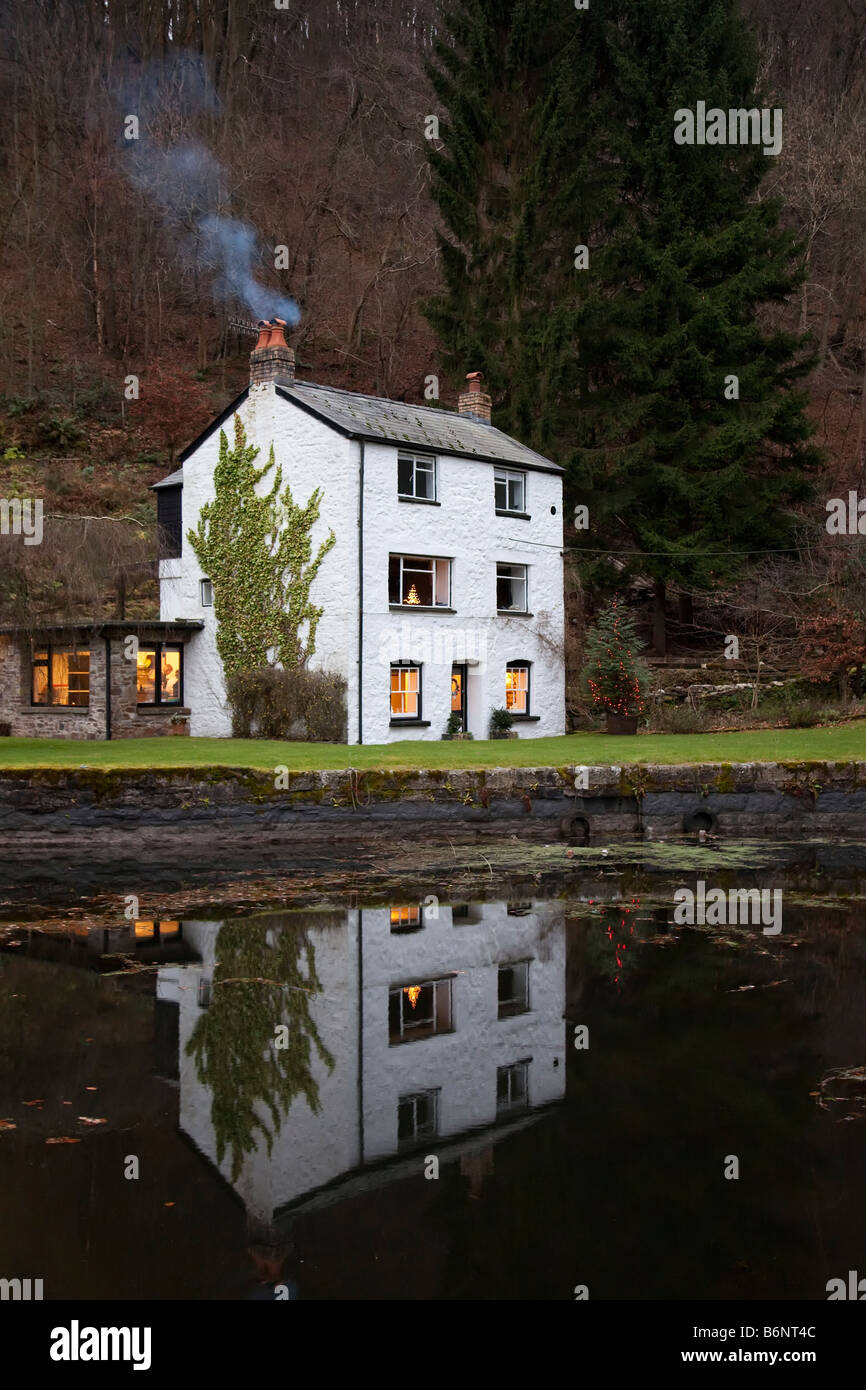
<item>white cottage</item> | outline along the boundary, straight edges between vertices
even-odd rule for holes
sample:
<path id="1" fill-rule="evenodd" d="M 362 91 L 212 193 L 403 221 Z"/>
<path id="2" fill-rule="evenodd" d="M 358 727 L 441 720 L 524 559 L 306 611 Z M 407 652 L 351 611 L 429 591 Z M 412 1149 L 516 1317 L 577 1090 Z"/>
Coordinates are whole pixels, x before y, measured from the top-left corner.
<path id="1" fill-rule="evenodd" d="M 183 690 L 193 736 L 230 736 L 231 722 L 216 639 L 212 586 L 185 537 L 214 491 L 213 478 L 222 428 L 233 438 L 233 417 L 240 412 L 249 442 L 259 447 L 263 464 L 271 447 L 297 502 L 305 503 L 316 486 L 322 491 L 320 518 L 312 535 L 313 553 L 332 530 L 336 539 L 314 582 L 310 599 L 323 609 L 311 666 L 339 673 L 347 682 L 349 743 L 382 743 L 406 739 L 440 739 L 451 713 L 458 714 L 464 731 L 486 739 L 492 708 L 508 707 L 521 737 L 564 733 L 563 474 L 559 466 L 494 428 L 479 372 L 471 374 L 457 412 L 395 402 L 296 380 L 294 352 L 285 342 L 281 320 L 261 323 L 259 340 L 251 355 L 251 384 L 181 456 L 182 468 L 156 485 L 162 546 L 160 565 L 161 618 L 166 622 L 204 620 L 183 648 Z"/>

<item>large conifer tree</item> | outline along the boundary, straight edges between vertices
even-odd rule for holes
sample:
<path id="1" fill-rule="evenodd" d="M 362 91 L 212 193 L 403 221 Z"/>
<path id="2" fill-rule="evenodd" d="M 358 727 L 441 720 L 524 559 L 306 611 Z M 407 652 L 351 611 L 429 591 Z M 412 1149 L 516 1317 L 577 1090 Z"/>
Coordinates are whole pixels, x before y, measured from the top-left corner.
<path id="1" fill-rule="evenodd" d="M 591 529 L 581 535 L 585 575 L 600 586 L 612 575 L 608 555 L 616 550 L 627 567 L 614 576 L 619 587 L 630 572 L 651 576 L 657 585 L 657 643 L 662 649 L 665 583 L 689 593 L 729 579 L 753 553 L 791 544 L 790 503 L 808 495 L 807 470 L 816 460 L 798 381 L 808 370 L 801 339 L 778 330 L 767 316 L 798 284 L 802 274 L 792 236 L 780 226 L 780 207 L 758 191 L 772 164 L 759 147 L 677 145 L 674 113 L 702 101 L 725 110 L 765 104 L 755 93 L 756 61 L 749 35 L 730 0 L 593 0 L 585 12 L 557 0 L 455 0 L 447 9 L 432 80 L 443 109 L 442 148 L 431 152 L 432 186 L 447 232 L 440 242 L 445 291 L 428 311 L 454 377 L 476 363 L 486 370 L 497 407 L 496 422 L 567 465 L 571 500 L 589 504 Z M 574 247 L 589 246 L 589 268 L 575 269 Z M 738 377 L 740 399 L 726 399 L 726 377 Z"/>

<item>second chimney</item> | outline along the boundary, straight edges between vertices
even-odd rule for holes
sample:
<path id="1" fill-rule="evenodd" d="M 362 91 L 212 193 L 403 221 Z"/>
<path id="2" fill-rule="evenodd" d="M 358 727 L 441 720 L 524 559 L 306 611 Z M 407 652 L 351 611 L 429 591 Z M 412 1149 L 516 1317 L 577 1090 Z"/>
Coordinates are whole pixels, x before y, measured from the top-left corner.
<path id="1" fill-rule="evenodd" d="M 255 385 L 269 382 L 289 386 L 295 383 L 295 352 L 286 342 L 284 334 L 286 321 L 276 318 L 269 321 L 263 320 L 258 321 L 259 337 L 250 357 L 250 384 Z"/>
<path id="2" fill-rule="evenodd" d="M 461 415 L 471 417 L 487 424 L 491 424 L 492 404 L 492 399 L 483 389 L 484 376 L 480 371 L 467 374 L 468 389 L 458 397 L 458 411 Z"/>

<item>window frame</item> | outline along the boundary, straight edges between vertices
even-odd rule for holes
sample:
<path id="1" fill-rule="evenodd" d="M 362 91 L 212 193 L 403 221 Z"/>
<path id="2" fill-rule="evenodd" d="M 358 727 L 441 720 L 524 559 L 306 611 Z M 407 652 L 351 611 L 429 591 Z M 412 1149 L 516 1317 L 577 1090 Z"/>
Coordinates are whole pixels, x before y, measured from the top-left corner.
<path id="1" fill-rule="evenodd" d="M 389 906 L 389 914 L 390 934 L 407 935 L 422 929 L 425 925 L 423 903 L 401 903 Z"/>
<path id="2" fill-rule="evenodd" d="M 522 470 L 496 466 L 494 470 L 494 492 L 495 510 L 497 515 L 527 517 L 527 472 Z M 509 506 L 509 496 L 511 483 L 517 478 L 521 479 L 522 491 L 522 505 L 518 507 Z M 496 493 L 497 487 L 501 483 L 505 488 L 505 506 L 500 506 Z"/>
<path id="3" fill-rule="evenodd" d="M 136 659 L 136 707 L 149 709 L 162 708 L 175 710 L 184 706 L 184 644 L 179 642 L 161 641 L 140 643 Z M 142 651 L 147 652 L 154 651 L 157 665 L 157 676 L 154 682 L 154 700 L 142 700 L 138 698 L 138 685 L 137 681 L 138 665 L 138 657 Z M 162 700 L 162 654 L 165 649 L 179 651 L 178 689 L 179 691 L 177 700 Z"/>
<path id="4" fill-rule="evenodd" d="M 452 607 L 452 557 L 428 556 L 402 552 L 389 552 L 388 592 L 389 607 L 403 611 L 454 611 Z M 392 584 L 392 562 L 397 561 L 397 593 L 402 595 L 404 588 L 404 578 L 405 564 L 407 560 L 421 561 L 431 565 L 430 576 L 434 602 L 430 604 L 412 604 L 393 597 Z M 447 587 L 447 602 L 442 603 L 435 602 L 440 576 L 439 565 L 446 565 Z M 426 570 L 409 568 L 408 573 L 427 574 Z"/>
<path id="5" fill-rule="evenodd" d="M 438 505 L 438 476 L 437 457 L 433 455 L 418 454 L 398 450 L 397 459 L 397 496 L 399 500 L 404 501 Z M 412 481 L 413 491 L 409 493 L 400 491 L 400 462 L 412 462 Z M 421 467 L 420 472 L 432 474 L 432 496 L 420 496 L 417 491 L 417 474 L 419 463 Z"/>
<path id="6" fill-rule="evenodd" d="M 421 723 L 423 719 L 423 667 L 421 663 L 406 660 L 390 663 L 389 672 L 389 690 L 388 694 L 390 718 L 391 724 Z M 409 672 L 416 671 L 418 675 L 417 692 L 395 691 L 391 682 L 395 671 Z M 410 694 L 415 693 L 416 697 L 417 708 L 415 714 L 395 714 L 391 702 L 395 693 L 402 694 L 404 699 Z"/>
<path id="7" fill-rule="evenodd" d="M 496 1101 L 497 1118 L 520 1112 L 530 1108 L 529 1091 L 529 1069 L 531 1058 L 526 1058 L 497 1068 Z M 523 1077 L 523 1098 L 516 1101 L 512 1098 L 510 1077 L 519 1072 Z M 509 1096 L 507 1102 L 501 1103 L 499 1099 L 499 1080 L 502 1075 L 509 1077 Z"/>
<path id="8" fill-rule="evenodd" d="M 389 1047 L 400 1046 L 455 1032 L 454 1024 L 453 975 L 411 981 L 410 985 L 398 985 L 390 986 L 388 992 L 388 1029 Z M 415 1025 L 418 1031 L 406 1032 L 404 1016 L 404 997 L 411 988 L 418 988 L 422 990 L 429 987 L 433 988 L 432 1026 L 419 1023 Z M 439 990 L 447 991 L 447 1026 L 438 1027 L 438 1018 L 440 1011 Z M 391 1014 L 391 1004 L 396 995 L 399 1000 L 399 1036 L 392 1034 Z M 411 1012 L 408 1016 L 411 1022 Z"/>
<path id="9" fill-rule="evenodd" d="M 524 563 L 511 561 L 496 561 L 496 614 L 529 616 L 529 565 Z M 524 606 L 520 608 L 516 607 L 502 608 L 499 601 L 499 588 L 500 578 L 507 579 L 512 583 L 519 582 L 518 577 L 513 575 L 501 576 L 499 572 L 501 568 L 523 571 L 522 581 Z"/>
<path id="10" fill-rule="evenodd" d="M 35 709 L 76 710 L 89 710 L 90 706 L 92 666 L 91 668 L 92 644 L 88 643 L 86 647 L 78 647 L 75 643 L 59 642 L 35 642 L 31 643 L 30 658 L 30 707 Z M 53 699 L 52 669 L 54 655 L 66 654 L 79 656 L 86 653 L 88 659 L 87 682 L 87 702 L 83 704 L 62 703 Z M 34 675 L 37 667 L 46 669 L 46 690 L 50 698 L 46 700 L 36 701 Z M 43 650 L 47 653 L 45 659 L 38 659 L 36 653 Z M 73 674 L 82 675 L 81 671 Z"/>
<path id="11" fill-rule="evenodd" d="M 525 958 L 520 960 L 503 962 L 498 965 L 497 972 L 497 1020 L 503 1020 L 524 1015 L 531 1012 L 530 994 L 530 958 Z M 522 991 L 510 999 L 503 1001 L 501 997 L 499 988 L 501 976 L 504 969 L 514 972 L 522 970 Z"/>
<path id="12" fill-rule="evenodd" d="M 436 1087 L 415 1091 L 398 1097 L 398 1151 L 405 1151 L 438 1136 L 439 1132 L 440 1109 L 439 1100 L 441 1088 Z M 432 1127 L 419 1130 L 417 1119 L 417 1102 L 421 1099 L 432 1102 Z M 413 1106 L 412 1126 L 413 1134 L 402 1139 L 399 1134 L 400 1122 L 400 1108 L 409 1105 Z"/>
<path id="13" fill-rule="evenodd" d="M 506 677 L 505 706 L 509 711 L 514 719 L 525 719 L 531 717 L 531 691 L 532 685 L 531 662 L 523 660 L 514 660 L 506 663 Z M 513 671 L 526 671 L 525 698 L 525 708 L 521 710 L 513 709 L 508 703 L 509 694 L 515 694 L 514 688 L 509 692 L 508 685 L 508 674 Z"/>
<path id="14" fill-rule="evenodd" d="M 200 580 L 200 607 L 214 607 L 214 602 L 213 585 L 212 580 L 208 577 L 202 577 Z M 209 586 L 209 600 L 205 599 L 205 585 Z"/>

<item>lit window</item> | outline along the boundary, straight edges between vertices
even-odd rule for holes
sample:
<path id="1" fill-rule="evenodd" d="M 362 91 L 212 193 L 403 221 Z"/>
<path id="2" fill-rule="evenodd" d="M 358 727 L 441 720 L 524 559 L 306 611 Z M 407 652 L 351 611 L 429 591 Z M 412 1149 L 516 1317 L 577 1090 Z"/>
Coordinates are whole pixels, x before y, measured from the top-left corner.
<path id="1" fill-rule="evenodd" d="M 416 666 L 395 664 L 391 666 L 390 679 L 390 705 L 392 718 L 417 719 L 421 717 L 421 693 L 420 668 Z"/>
<path id="2" fill-rule="evenodd" d="M 435 1089 L 401 1097 L 398 1102 L 398 1142 L 401 1147 L 435 1136 L 438 1132 L 438 1090 Z"/>
<path id="3" fill-rule="evenodd" d="M 47 645 L 34 650 L 32 661 L 32 704 L 37 705 L 50 705 L 72 707 L 87 707 L 89 703 L 90 675 L 90 650 L 80 650 L 73 647 L 58 647 Z"/>
<path id="4" fill-rule="evenodd" d="M 525 715 L 529 713 L 529 665 L 509 664 L 506 671 L 506 708 L 515 715 L 521 714 Z"/>
<path id="5" fill-rule="evenodd" d="M 525 961 L 498 967 L 498 1015 L 500 1019 L 527 1012 L 529 1008 L 529 962 Z"/>
<path id="6" fill-rule="evenodd" d="M 495 506 L 497 511 L 525 513 L 525 490 L 526 477 L 525 473 L 502 469 L 496 469 L 494 474 L 495 486 Z"/>
<path id="7" fill-rule="evenodd" d="M 528 1062 L 523 1061 L 497 1069 L 497 1113 L 523 1108 L 527 1105 L 528 1095 Z"/>
<path id="8" fill-rule="evenodd" d="M 525 565 L 497 563 L 497 610 L 526 613 L 528 608 L 527 593 L 527 569 Z"/>
<path id="9" fill-rule="evenodd" d="M 389 991 L 389 1041 L 391 1045 L 412 1041 L 451 1031 L 452 999 L 451 978 L 394 988 Z"/>
<path id="10" fill-rule="evenodd" d="M 175 920 L 159 921 L 147 920 L 137 920 L 134 924 L 134 933 L 137 940 L 159 940 L 180 935 L 180 922 Z"/>
<path id="11" fill-rule="evenodd" d="M 421 905 L 407 905 L 405 906 L 391 907 L 390 912 L 391 934 L 406 933 L 420 929 L 423 925 L 423 917 Z"/>
<path id="12" fill-rule="evenodd" d="M 137 704 L 173 705 L 182 703 L 182 649 L 179 645 L 156 644 L 139 647 L 137 658 Z"/>
<path id="13" fill-rule="evenodd" d="M 400 497 L 429 501 L 435 501 L 435 459 L 428 457 L 420 457 L 402 455 L 398 456 L 398 493 Z"/>
<path id="14" fill-rule="evenodd" d="M 200 581 L 201 607 L 208 607 L 213 606 L 213 588 L 212 581 L 208 578 L 204 578 Z"/>
<path id="15" fill-rule="evenodd" d="M 389 604 L 412 607 L 450 607 L 450 571 L 451 561 L 447 559 L 392 555 L 389 559 Z"/>

